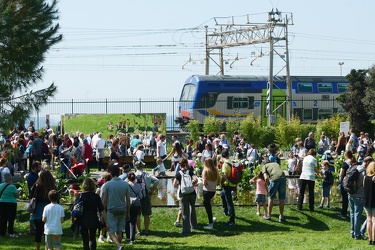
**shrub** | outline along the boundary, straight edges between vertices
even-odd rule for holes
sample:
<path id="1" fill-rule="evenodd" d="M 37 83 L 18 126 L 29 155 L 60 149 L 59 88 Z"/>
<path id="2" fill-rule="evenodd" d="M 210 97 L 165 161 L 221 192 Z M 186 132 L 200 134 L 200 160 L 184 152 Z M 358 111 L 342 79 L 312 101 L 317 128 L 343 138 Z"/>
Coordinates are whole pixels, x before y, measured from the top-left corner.
<path id="1" fill-rule="evenodd" d="M 261 124 L 261 120 L 259 117 L 255 118 L 253 114 L 249 114 L 244 120 L 240 122 L 239 128 L 239 132 L 243 134 L 246 139 L 249 143 L 253 143 L 256 145 L 261 145 L 262 143 L 261 139 L 262 139 L 263 130 Z"/>
<path id="2" fill-rule="evenodd" d="M 277 121 L 278 121 L 275 127 L 275 132 L 276 142 L 280 145 L 278 146 L 285 149 L 286 148 L 290 149 L 292 144 L 294 144 L 295 140 L 298 136 L 300 139 L 302 134 L 301 131 L 301 124 L 300 120 L 297 116 L 293 116 L 290 122 L 286 121 L 286 119 L 282 117 L 278 117 Z"/>
<path id="3" fill-rule="evenodd" d="M 203 130 L 204 134 L 208 135 L 209 133 L 214 132 L 220 132 L 222 128 L 223 120 L 221 119 L 215 118 L 214 116 L 210 116 L 206 118 L 205 118 L 203 126 Z"/>
<path id="4" fill-rule="evenodd" d="M 186 126 L 186 127 L 188 130 L 190 134 L 190 139 L 195 140 L 193 141 L 197 141 L 199 138 L 200 131 L 199 130 L 199 121 L 195 120 L 191 120 Z"/>

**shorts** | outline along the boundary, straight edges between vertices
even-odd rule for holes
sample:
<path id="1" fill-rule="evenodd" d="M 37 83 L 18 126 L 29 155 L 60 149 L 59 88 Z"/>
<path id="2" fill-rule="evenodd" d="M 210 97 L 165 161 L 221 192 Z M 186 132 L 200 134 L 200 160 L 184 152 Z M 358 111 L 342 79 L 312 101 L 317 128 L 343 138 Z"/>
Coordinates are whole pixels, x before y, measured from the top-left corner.
<path id="1" fill-rule="evenodd" d="M 375 208 L 369 208 L 365 207 L 365 210 L 367 214 L 372 214 L 374 217 L 375 212 Z"/>
<path id="2" fill-rule="evenodd" d="M 145 197 L 140 200 L 141 201 L 142 209 L 142 215 L 150 215 L 152 214 L 152 210 L 151 199 L 150 195 L 147 192 L 146 197 Z"/>
<path id="3" fill-rule="evenodd" d="M 328 186 L 323 185 L 322 190 L 322 197 L 330 197 L 330 188 L 329 184 Z"/>
<path id="4" fill-rule="evenodd" d="M 276 198 L 276 193 L 278 193 L 278 196 L 279 200 L 285 200 L 286 196 L 286 178 L 280 178 L 278 179 L 270 182 L 270 184 L 268 188 L 268 196 L 273 199 L 274 198 Z"/>
<path id="5" fill-rule="evenodd" d="M 48 249 L 57 248 L 57 247 L 61 247 L 61 235 L 45 235 L 45 244 Z"/>
<path id="6" fill-rule="evenodd" d="M 256 194 L 256 197 L 255 202 L 258 203 L 265 203 L 266 201 L 266 195 L 262 194 Z"/>
<path id="7" fill-rule="evenodd" d="M 114 234 L 117 232 L 121 232 L 125 230 L 125 228 L 126 214 L 122 215 L 114 215 L 110 212 L 108 212 L 107 215 L 107 225 L 108 233 L 110 234 Z"/>

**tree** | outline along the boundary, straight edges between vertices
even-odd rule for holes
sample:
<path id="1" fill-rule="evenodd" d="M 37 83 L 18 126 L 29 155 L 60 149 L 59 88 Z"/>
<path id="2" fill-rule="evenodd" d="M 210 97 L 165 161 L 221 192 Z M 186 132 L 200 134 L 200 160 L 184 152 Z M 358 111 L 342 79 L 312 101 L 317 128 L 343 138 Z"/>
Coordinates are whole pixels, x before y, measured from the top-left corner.
<path id="1" fill-rule="evenodd" d="M 368 86 L 366 80 L 365 81 L 368 70 L 363 69 L 359 70 L 352 69 L 350 73 L 346 77 L 349 84 L 346 92 L 340 95 L 337 100 L 343 108 L 350 116 L 350 122 L 355 131 L 365 131 L 371 133 L 373 132 L 373 127 L 370 121 L 371 116 L 364 102 L 364 99 L 368 90 Z"/>
<path id="2" fill-rule="evenodd" d="M 58 18 L 56 5 L 56 1 L 53 1 L 49 4 L 42 0 L 1 0 L 0 3 L 0 108 L 0 128 L 5 129 L 25 121 L 33 111 L 37 111 L 47 102 L 49 98 L 54 96 L 57 89 L 53 82 L 49 87 L 42 89 L 34 90 L 35 85 L 41 80 L 44 72 L 42 65 L 45 59 L 45 55 L 51 47 L 62 40 L 62 35 L 57 33 L 59 29 L 59 25 L 54 23 Z"/>

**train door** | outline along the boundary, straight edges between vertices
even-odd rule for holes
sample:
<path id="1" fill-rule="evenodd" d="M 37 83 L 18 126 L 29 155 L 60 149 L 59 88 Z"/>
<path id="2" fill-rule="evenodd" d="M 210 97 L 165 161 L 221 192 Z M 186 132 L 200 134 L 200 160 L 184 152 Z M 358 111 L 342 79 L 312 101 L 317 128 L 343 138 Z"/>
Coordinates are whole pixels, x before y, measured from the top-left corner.
<path id="1" fill-rule="evenodd" d="M 286 117 L 286 101 L 285 103 L 286 98 L 285 93 L 281 90 L 276 89 L 278 90 L 273 90 L 273 102 L 272 111 L 274 111 L 273 115 L 275 115 L 275 119 L 278 116 Z M 266 116 L 267 100 L 266 94 L 266 90 L 263 90 L 262 97 L 262 125 L 266 126 L 267 124 L 268 117 Z"/>

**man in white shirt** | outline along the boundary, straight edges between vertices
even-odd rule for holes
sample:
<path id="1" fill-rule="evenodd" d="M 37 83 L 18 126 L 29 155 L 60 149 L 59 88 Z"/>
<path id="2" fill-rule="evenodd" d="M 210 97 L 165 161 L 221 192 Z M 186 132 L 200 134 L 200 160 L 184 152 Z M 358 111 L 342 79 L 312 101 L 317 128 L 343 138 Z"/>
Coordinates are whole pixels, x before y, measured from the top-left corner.
<path id="1" fill-rule="evenodd" d="M 98 163 L 98 171 L 102 171 L 101 170 L 102 167 L 105 171 L 107 168 L 104 163 L 104 159 L 105 155 L 104 154 L 104 150 L 106 142 L 105 141 L 102 137 L 102 134 L 100 133 L 98 133 L 98 138 L 95 145 L 96 151 L 96 156 Z"/>
<path id="2" fill-rule="evenodd" d="M 157 158 L 165 159 L 163 158 L 165 158 L 167 154 L 166 152 L 166 148 L 164 142 L 166 137 L 164 136 L 166 135 L 162 135 L 161 134 L 160 139 L 157 143 Z"/>

